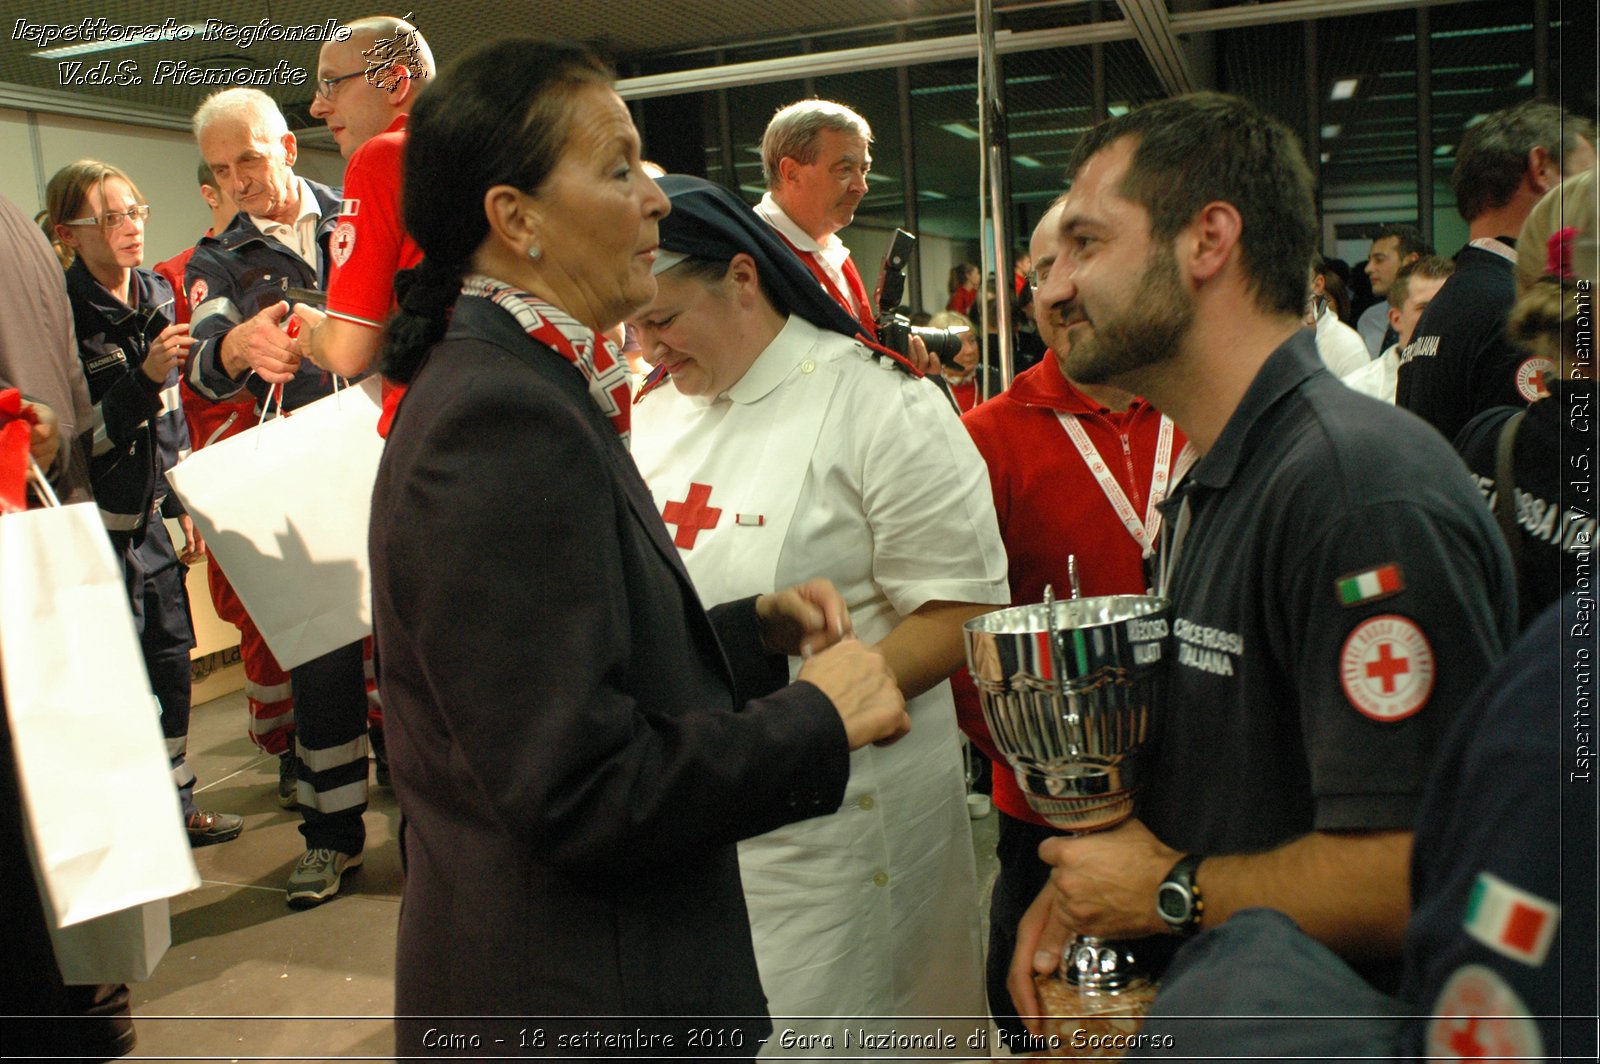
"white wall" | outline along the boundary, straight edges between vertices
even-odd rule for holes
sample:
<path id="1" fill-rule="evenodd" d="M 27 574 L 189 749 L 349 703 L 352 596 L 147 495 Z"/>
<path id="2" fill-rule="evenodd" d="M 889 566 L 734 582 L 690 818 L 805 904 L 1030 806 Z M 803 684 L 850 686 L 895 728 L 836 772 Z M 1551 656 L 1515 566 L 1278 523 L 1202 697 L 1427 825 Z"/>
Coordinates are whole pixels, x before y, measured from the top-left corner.
<path id="1" fill-rule="evenodd" d="M 948 300 L 947 285 L 949 271 L 955 260 L 957 242 L 941 236 L 927 235 L 919 237 L 916 247 L 920 257 L 922 308 L 930 313 L 942 310 Z M 858 223 L 842 231 L 839 236 L 851 250 L 853 260 L 861 274 L 869 296 L 873 294 L 884 257 L 895 230 Z M 902 302 L 912 305 L 909 288 Z"/>
<path id="2" fill-rule="evenodd" d="M 152 209 L 146 228 L 146 268 L 191 246 L 210 226 L 210 214 L 199 194 L 195 170 L 200 158 L 191 136 L 182 132 L 0 107 L 0 191 L 31 214 L 43 210 L 44 185 L 62 167 L 81 158 L 96 158 L 120 167 L 131 176 Z M 336 151 L 302 150 L 295 170 L 303 176 L 334 185 L 341 183 L 344 161 Z"/>

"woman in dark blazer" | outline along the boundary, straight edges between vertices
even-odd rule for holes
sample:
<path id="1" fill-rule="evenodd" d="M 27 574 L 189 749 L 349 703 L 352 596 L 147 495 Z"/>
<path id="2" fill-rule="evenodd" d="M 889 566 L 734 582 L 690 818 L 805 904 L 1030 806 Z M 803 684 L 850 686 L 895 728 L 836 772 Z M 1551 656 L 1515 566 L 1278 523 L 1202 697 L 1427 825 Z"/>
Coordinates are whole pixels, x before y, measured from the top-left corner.
<path id="1" fill-rule="evenodd" d="M 371 545 L 375 614 L 394 785 L 401 806 L 406 877 L 399 932 L 396 999 L 398 1055 L 449 1051 L 753 1057 L 770 1027 L 752 953 L 734 842 L 838 807 L 850 748 L 900 735 L 909 723 L 882 658 L 850 638 L 813 656 L 798 683 L 786 686 L 782 653 L 832 644 L 848 627 L 842 600 L 826 581 L 730 604 L 707 618 L 626 448 L 627 366 L 599 334 L 652 296 L 656 225 L 668 203 L 640 166 L 637 135 L 604 67 L 581 49 L 511 40 L 469 54 L 429 86 L 411 119 L 404 189 L 406 223 L 426 258 L 401 279 L 401 312 L 390 325 L 385 372 L 411 385 L 399 408 L 375 486 Z"/>

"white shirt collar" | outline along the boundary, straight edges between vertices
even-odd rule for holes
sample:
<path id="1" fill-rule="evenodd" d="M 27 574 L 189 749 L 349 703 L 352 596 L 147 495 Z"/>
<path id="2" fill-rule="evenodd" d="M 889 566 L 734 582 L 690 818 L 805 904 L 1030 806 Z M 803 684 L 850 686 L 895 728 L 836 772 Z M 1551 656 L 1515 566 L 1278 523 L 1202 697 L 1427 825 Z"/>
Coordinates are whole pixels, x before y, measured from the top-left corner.
<path id="1" fill-rule="evenodd" d="M 836 234 L 830 234 L 820 242 L 801 229 L 773 198 L 768 191 L 754 210 L 802 251 L 820 255 L 832 272 L 842 278 L 843 263 L 851 253 Z"/>
<path id="2" fill-rule="evenodd" d="M 722 394 L 730 401 L 747 405 L 763 399 L 780 385 L 818 341 L 820 329 L 798 316 L 791 314 L 783 327 L 739 380 Z"/>
<path id="3" fill-rule="evenodd" d="M 272 219 L 249 215 L 250 219 L 259 231 L 278 240 L 295 251 L 312 266 L 316 266 L 316 248 L 315 235 L 322 213 L 316 197 L 309 183 L 305 178 L 296 176 L 300 193 L 300 211 L 293 223 L 281 223 Z"/>

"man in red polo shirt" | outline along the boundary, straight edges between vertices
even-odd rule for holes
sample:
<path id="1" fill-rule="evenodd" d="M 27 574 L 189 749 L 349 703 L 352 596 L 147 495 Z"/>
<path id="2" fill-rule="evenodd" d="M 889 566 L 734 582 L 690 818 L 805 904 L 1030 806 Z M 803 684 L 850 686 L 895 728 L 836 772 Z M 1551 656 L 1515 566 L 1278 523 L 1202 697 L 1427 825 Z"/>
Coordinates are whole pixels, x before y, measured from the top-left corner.
<path id="1" fill-rule="evenodd" d="M 401 197 L 406 120 L 435 68 L 431 51 L 421 33 L 407 21 L 384 15 L 348 22 L 349 37 L 325 43 L 318 58 L 318 89 L 309 112 L 325 122 L 348 162 L 340 217 L 330 242 L 331 266 L 326 317 L 301 303 L 295 313 L 303 320 L 299 343 L 303 357 L 344 376 L 357 376 L 372 369 L 381 344 L 383 325 L 394 304 L 394 274 L 419 262 L 422 254 L 404 230 Z"/>
<path id="2" fill-rule="evenodd" d="M 401 200 L 406 121 L 423 87 L 435 71 L 431 50 L 420 32 L 408 22 L 388 15 L 355 19 L 321 49 L 317 70 L 318 87 L 309 112 L 326 123 L 347 162 L 340 216 L 329 242 L 330 268 L 325 315 L 302 302 L 294 309 L 300 325 L 296 346 L 301 357 L 342 376 L 359 376 L 373 370 L 381 344 L 384 323 L 394 305 L 393 282 L 398 271 L 417 265 L 423 254 L 404 230 Z M 371 639 L 364 646 L 370 718 L 369 736 L 377 762 L 377 783 L 387 786 L 388 772 Z M 385 413 L 378 431 L 385 434 L 398 394 L 385 387 Z"/>

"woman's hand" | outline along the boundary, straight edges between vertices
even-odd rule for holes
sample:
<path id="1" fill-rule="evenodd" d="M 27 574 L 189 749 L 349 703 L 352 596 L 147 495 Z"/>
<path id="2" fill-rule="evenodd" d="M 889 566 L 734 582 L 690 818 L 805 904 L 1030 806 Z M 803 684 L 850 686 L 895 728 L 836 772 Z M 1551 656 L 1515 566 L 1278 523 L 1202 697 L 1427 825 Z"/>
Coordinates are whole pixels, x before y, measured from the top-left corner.
<path id="1" fill-rule="evenodd" d="M 853 632 L 845 599 L 828 579 L 818 578 L 786 589 L 761 596 L 757 599 L 756 610 L 761 626 L 763 644 L 770 652 L 807 657 L 831 646 Z"/>
<path id="2" fill-rule="evenodd" d="M 186 323 L 168 326 L 153 340 L 140 368 L 151 381 L 158 384 L 164 383 L 174 366 L 181 370 L 186 363 L 189 351 L 195 341 L 189 334 L 190 325 Z"/>
<path id="3" fill-rule="evenodd" d="M 850 638 L 810 658 L 801 668 L 797 678 L 815 685 L 833 704 L 845 729 L 849 748 L 853 751 L 869 743 L 886 747 L 910 731 L 911 722 L 892 670 L 878 651 Z"/>

